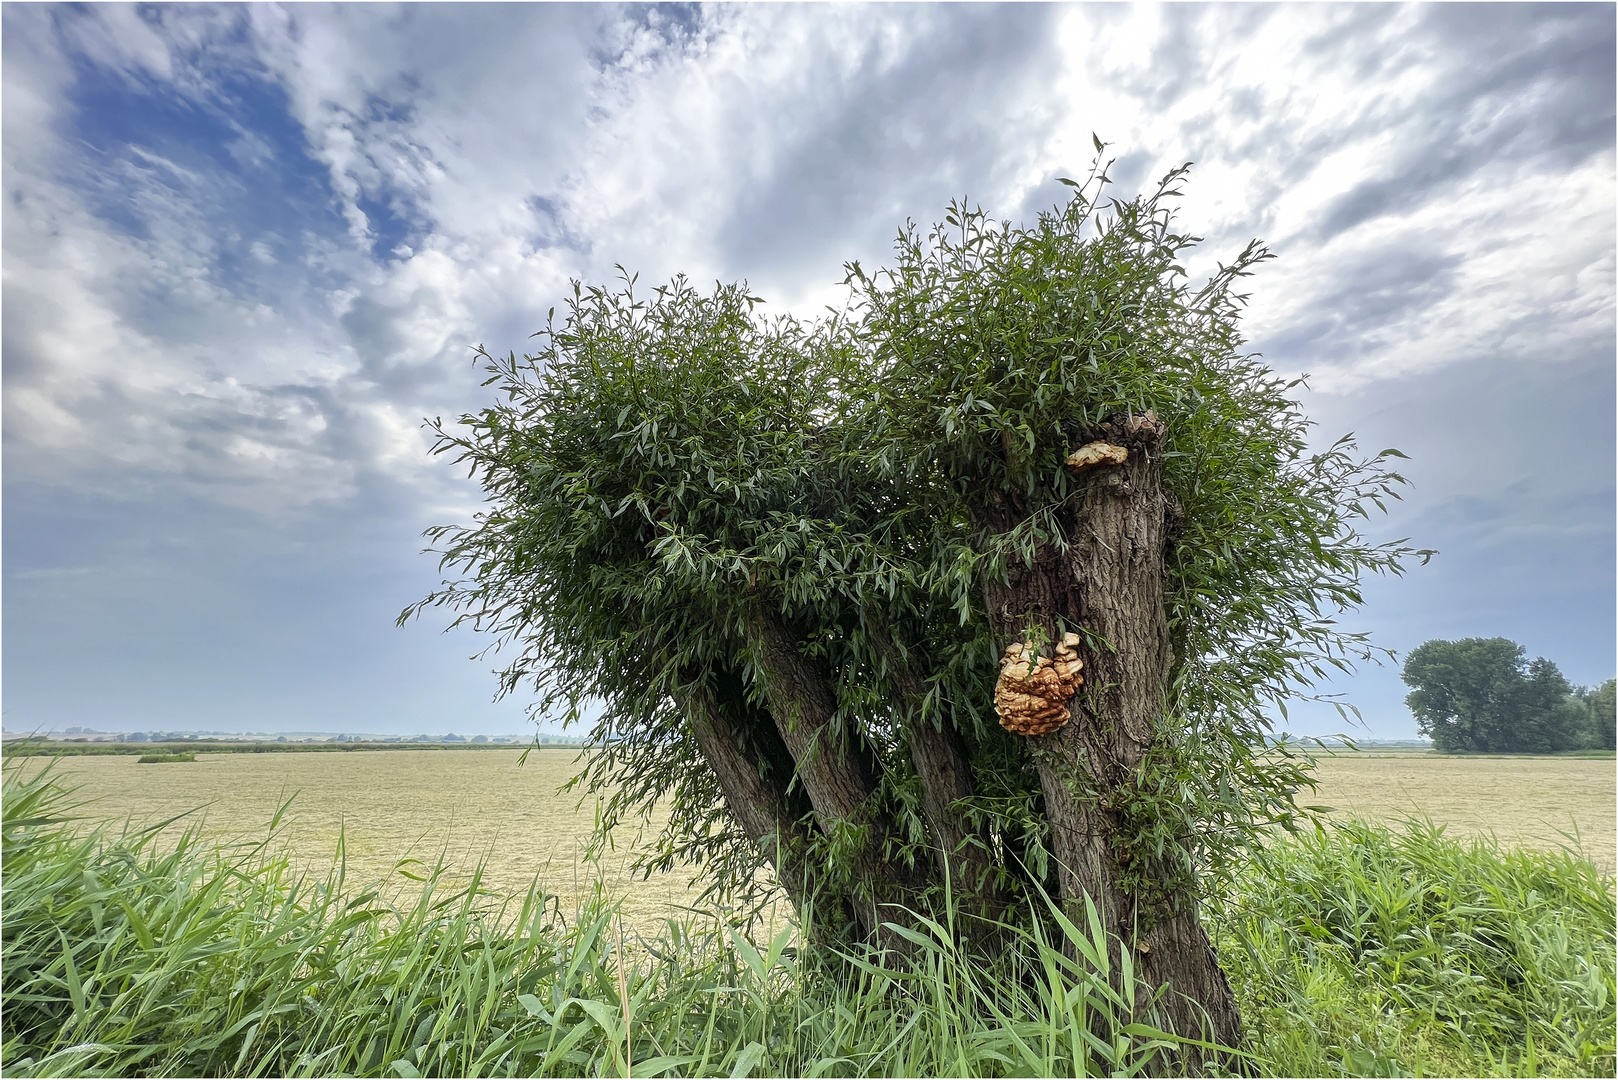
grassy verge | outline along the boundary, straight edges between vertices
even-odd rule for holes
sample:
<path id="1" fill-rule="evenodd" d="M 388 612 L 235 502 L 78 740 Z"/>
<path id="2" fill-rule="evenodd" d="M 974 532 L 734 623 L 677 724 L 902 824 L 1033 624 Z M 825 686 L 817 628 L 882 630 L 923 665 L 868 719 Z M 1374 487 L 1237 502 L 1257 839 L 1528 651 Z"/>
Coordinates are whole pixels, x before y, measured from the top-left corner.
<path id="1" fill-rule="evenodd" d="M 757 943 L 715 917 L 670 921 L 656 938 L 625 941 L 613 907 L 602 898 L 568 913 L 540 889 L 508 901 L 471 887 L 447 891 L 436 871 L 403 890 L 359 889 L 344 881 L 341 853 L 326 878 L 298 877 L 272 842 L 220 847 L 151 830 L 87 834 L 70 826 L 71 801 L 48 773 L 4 784 L 4 892 L 0 1066 L 8 1076 L 79 1075 L 1127 1075 L 1172 1068 L 1172 1044 L 1132 1010 L 1133 992 L 1113 990 L 1094 930 L 1051 917 L 1012 932 L 1000 962 L 986 966 L 955 949 L 953 927 L 922 923 L 911 959 L 798 953 L 791 932 Z M 1267 850 L 1218 924 L 1220 949 L 1244 1003 L 1253 1071 L 1286 1075 L 1392 1075 L 1400 1072 L 1612 1074 L 1614 1018 L 1613 887 L 1582 864 L 1555 856 L 1507 855 L 1420 829 L 1403 836 L 1361 825 Z"/>
<path id="2" fill-rule="evenodd" d="M 541 890 L 509 903 L 471 886 L 445 893 L 436 871 L 407 893 L 347 887 L 340 857 L 325 879 L 297 878 L 285 857 L 266 844 L 211 848 L 190 832 L 163 846 L 156 831 L 83 835 L 68 827 L 63 792 L 44 774 L 5 785 L 3 1012 L 0 1057 L 6 1075 L 719 1075 L 982 1074 L 1067 1075 L 1141 1072 L 1170 1044 L 1131 1016 L 1132 988 L 1112 989 L 1091 933 L 1067 923 L 1057 941 L 1023 930 L 995 969 L 986 970 L 956 950 L 949 926 L 924 926 L 912 963 L 894 971 L 872 955 L 799 957 L 790 931 L 757 945 L 716 918 L 670 921 L 657 939 L 624 942 L 614 908 L 602 899 L 566 914 Z"/>
<path id="3" fill-rule="evenodd" d="M 1401 831 L 1351 821 L 1323 832 L 1282 842 L 1260 853 L 1220 924 L 1218 947 L 1243 1003 L 1251 1048 L 1275 1075 L 1459 1076 L 1612 1075 L 1614 1070 L 1614 885 L 1585 860 L 1561 853 L 1503 851 L 1490 840 L 1457 841 L 1429 823 L 1408 822 Z"/>

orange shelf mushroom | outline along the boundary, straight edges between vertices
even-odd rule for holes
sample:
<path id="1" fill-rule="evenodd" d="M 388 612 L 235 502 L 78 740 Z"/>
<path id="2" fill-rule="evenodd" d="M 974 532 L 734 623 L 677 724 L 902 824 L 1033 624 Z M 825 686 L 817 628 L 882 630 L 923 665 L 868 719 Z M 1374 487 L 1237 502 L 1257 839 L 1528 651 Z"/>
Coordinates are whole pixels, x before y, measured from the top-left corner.
<path id="1" fill-rule="evenodd" d="M 1001 659 L 1001 670 L 995 691 L 995 707 L 1002 726 L 1015 733 L 1030 737 L 1048 734 L 1064 726 L 1069 720 L 1068 703 L 1083 682 L 1082 671 L 1083 663 L 1075 650 L 1081 639 L 1076 633 L 1065 634 L 1052 654 L 1033 659 L 1034 648 L 1022 641 L 1008 646 Z"/>

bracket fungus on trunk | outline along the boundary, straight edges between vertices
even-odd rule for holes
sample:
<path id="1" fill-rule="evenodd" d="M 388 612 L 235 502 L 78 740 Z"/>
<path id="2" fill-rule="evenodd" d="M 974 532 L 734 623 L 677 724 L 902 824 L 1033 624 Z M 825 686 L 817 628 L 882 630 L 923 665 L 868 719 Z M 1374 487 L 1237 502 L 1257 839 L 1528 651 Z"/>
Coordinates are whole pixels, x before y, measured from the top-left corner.
<path id="1" fill-rule="evenodd" d="M 1069 722 L 1068 703 L 1083 682 L 1083 663 L 1075 650 L 1081 639 L 1074 633 L 1066 633 L 1052 655 L 1035 656 L 1036 650 L 1026 642 L 1016 642 L 1007 647 L 1001 659 L 1001 671 L 995 690 L 995 707 L 1002 726 L 1015 733 L 1030 737 L 1048 734 Z"/>
<path id="2" fill-rule="evenodd" d="M 1122 465 L 1128 460 L 1128 449 L 1101 440 L 1084 445 L 1072 453 L 1066 460 L 1066 466 L 1075 476 L 1099 465 Z"/>

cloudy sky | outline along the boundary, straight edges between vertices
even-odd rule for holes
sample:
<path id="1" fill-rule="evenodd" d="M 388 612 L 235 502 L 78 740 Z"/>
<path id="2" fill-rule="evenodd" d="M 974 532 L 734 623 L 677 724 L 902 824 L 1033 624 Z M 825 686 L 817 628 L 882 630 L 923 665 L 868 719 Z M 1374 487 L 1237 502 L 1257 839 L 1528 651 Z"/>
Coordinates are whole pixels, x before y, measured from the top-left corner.
<path id="1" fill-rule="evenodd" d="M 842 262 L 881 265 L 900 222 L 935 220 L 954 195 L 1020 220 L 1062 197 L 1056 178 L 1085 168 L 1093 132 L 1111 143 L 1126 195 L 1182 161 L 1196 162 L 1182 220 L 1206 238 L 1202 267 L 1262 236 L 1280 256 L 1254 280 L 1248 336 L 1278 370 L 1311 376 L 1304 400 L 1324 443 L 1345 432 L 1409 453 L 1410 496 L 1370 530 L 1441 550 L 1430 566 L 1368 588 L 1368 605 L 1346 621 L 1402 652 L 1432 637 L 1509 636 L 1584 684 L 1614 675 L 1614 9 L 1611 5 L 1265 6 L 58 6 L 11 4 L 3 7 L 4 726 L 11 731 L 58 727 L 498 733 L 523 731 L 523 702 L 491 704 L 493 661 L 469 659 L 484 643 L 432 620 L 396 630 L 393 617 L 438 580 L 419 531 L 471 515 L 479 493 L 428 449 L 422 417 L 457 414 L 483 400 L 469 346 L 520 350 L 573 278 L 603 282 L 620 263 L 648 279 L 746 280 L 776 308 L 810 314 L 839 299 Z M 1396 667 L 1337 682 L 1366 713 L 1362 736 L 1413 735 Z M 1289 726 L 1318 734 L 1345 729 L 1334 712 L 1302 711 Z"/>

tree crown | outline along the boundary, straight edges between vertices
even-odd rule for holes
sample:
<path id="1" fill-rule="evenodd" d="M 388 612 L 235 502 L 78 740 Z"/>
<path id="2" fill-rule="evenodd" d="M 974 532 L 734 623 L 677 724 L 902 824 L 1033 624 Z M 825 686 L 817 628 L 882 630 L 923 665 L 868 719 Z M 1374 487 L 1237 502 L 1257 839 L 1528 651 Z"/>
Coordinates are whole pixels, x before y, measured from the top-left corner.
<path id="1" fill-rule="evenodd" d="M 657 864 L 707 859 L 721 888 L 745 886 L 755 865 L 724 813 L 677 706 L 682 688 L 723 678 L 760 704 L 751 616 L 765 610 L 782 619 L 835 686 L 841 736 L 869 741 L 881 763 L 879 801 L 900 847 L 924 843 L 917 782 L 903 751 L 918 722 L 958 732 L 966 741 L 980 791 L 967 809 L 1039 876 L 1047 851 L 1027 750 L 989 717 L 999 647 L 985 622 L 981 584 L 1063 538 L 1059 520 L 1075 495 L 1065 457 L 1117 418 L 1152 413 L 1165 425 L 1164 482 L 1175 503 L 1165 587 L 1176 665 L 1165 694 L 1166 740 L 1143 778 L 1138 843 L 1179 852 L 1185 863 L 1216 868 L 1269 821 L 1291 822 L 1305 763 L 1274 752 L 1267 710 L 1375 650 L 1334 623 L 1368 573 L 1399 572 L 1417 550 L 1363 539 L 1355 524 L 1398 492 L 1390 451 L 1362 460 L 1349 439 L 1312 454 L 1293 388 L 1243 349 L 1237 283 L 1270 255 L 1256 242 L 1194 290 L 1181 264 L 1197 238 L 1177 230 L 1172 207 L 1184 167 L 1137 200 L 1101 200 L 1108 180 L 1100 163 L 1066 203 L 1020 228 L 955 203 L 940 227 L 899 232 L 893 268 L 872 273 L 850 264 L 851 310 L 816 322 L 764 317 L 745 284 L 699 292 L 681 278 L 648 294 L 576 285 L 560 325 L 553 320 L 532 356 L 482 357 L 502 400 L 450 428 L 436 422 L 437 452 L 456 455 L 489 499 L 472 523 L 429 532 L 452 580 L 400 616 L 441 604 L 509 647 L 500 692 L 535 686 L 538 708 L 595 715 L 599 746 L 581 782 L 612 793 L 605 822 L 673 800 Z M 925 690 L 920 708 L 902 707 L 895 664 L 914 667 Z"/>
<path id="2" fill-rule="evenodd" d="M 1401 677 L 1412 689 L 1405 699 L 1422 734 L 1433 737 L 1435 748 L 1443 752 L 1549 752 L 1600 743 L 1590 706 L 1575 696 L 1573 688 L 1554 663 L 1542 657 L 1528 660 L 1522 645 L 1498 637 L 1426 641 L 1407 656 Z"/>

